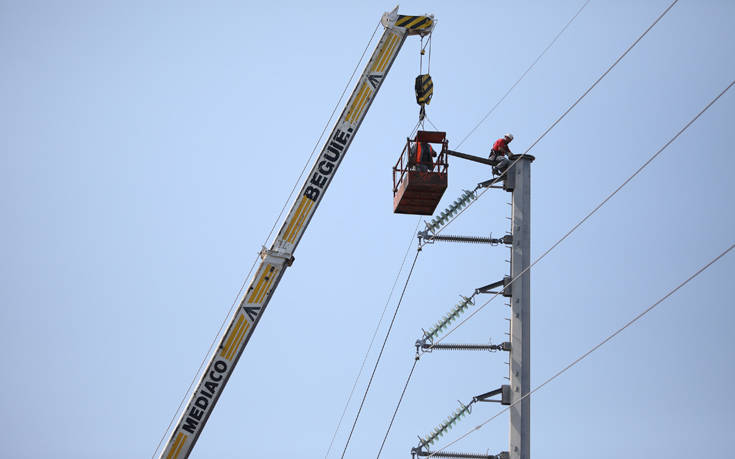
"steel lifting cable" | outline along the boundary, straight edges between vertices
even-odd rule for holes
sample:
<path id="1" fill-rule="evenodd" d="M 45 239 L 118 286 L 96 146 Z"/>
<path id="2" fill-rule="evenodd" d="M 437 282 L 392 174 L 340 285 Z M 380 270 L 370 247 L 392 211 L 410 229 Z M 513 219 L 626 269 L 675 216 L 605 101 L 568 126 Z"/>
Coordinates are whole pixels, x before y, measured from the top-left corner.
<path id="1" fill-rule="evenodd" d="M 507 286 L 511 285 L 551 252 L 575 231 L 623 188 L 655 159 L 661 153 L 684 132 L 722 96 L 735 84 L 735 79 L 728 85 L 670 139 L 661 147 L 642 165 L 594 208 L 548 249 L 515 277 L 511 279 Z M 495 294 L 487 301 L 476 309 L 441 338 L 436 341 L 436 344 L 442 341 L 481 310 L 501 293 Z"/>
<path id="2" fill-rule="evenodd" d="M 638 38 L 634 41 L 594 83 L 560 116 L 520 155 L 505 169 L 507 171 L 525 156 L 529 153 L 529 151 L 537 145 L 574 107 L 585 97 L 642 39 L 668 12 L 679 0 L 674 0 L 653 22 Z M 453 217 L 437 233 L 444 229 L 469 208 L 475 202 L 491 188 L 485 188 L 474 201 Z M 502 176 L 499 176 L 490 183 L 491 186 L 498 182 Z"/>
<path id="3" fill-rule="evenodd" d="M 344 88 L 334 108 L 299 175 L 294 184 L 290 193 L 264 241 L 262 245 L 264 248 L 271 237 L 303 175 L 311 161 L 315 152 L 335 114 L 367 51 L 375 36 L 380 25 L 380 21 L 376 26 L 371 37 Z M 226 323 L 233 311 L 259 258 L 259 254 L 255 259 L 248 273 L 245 277 L 231 306 L 211 344 L 180 403 L 169 424 L 162 436 L 151 458 L 155 458 L 156 454 L 179 413 L 179 412 L 197 379 Z"/>
<path id="4" fill-rule="evenodd" d="M 383 310 L 373 333 L 371 340 L 367 349 L 360 368 L 354 382 L 337 425 L 331 439 L 330 444 L 325 456 L 327 458 L 331 450 L 337 434 L 339 430 L 359 380 L 361 376 L 370 352 L 371 351 L 376 337 L 381 325 L 394 291 L 404 267 L 409 252 L 415 238 L 416 233 L 422 220 L 419 218 L 415 229 L 412 235 L 395 279 L 390 291 Z"/>
<path id="5" fill-rule="evenodd" d="M 341 458 L 344 458 L 352 436 L 366 399 L 379 363 L 383 354 L 388 338 L 389 337 L 402 301 L 407 287 L 415 266 L 418 257 L 421 252 L 420 246 L 417 251 L 404 285 L 399 300 L 397 304 L 391 321 L 387 331 L 380 351 L 373 369 L 358 410 L 355 416 L 353 424 L 342 453 Z"/>
<path id="6" fill-rule="evenodd" d="M 528 393 L 524 395 L 514 402 L 480 424 L 438 450 L 429 455 L 428 457 L 434 456 L 483 427 L 491 421 L 508 411 L 519 403 L 551 382 L 576 365 L 632 325 L 651 311 L 723 257 L 735 247 L 735 244 L 732 244 L 718 255 L 655 302 L 605 338 L 597 344 L 547 379 Z"/>

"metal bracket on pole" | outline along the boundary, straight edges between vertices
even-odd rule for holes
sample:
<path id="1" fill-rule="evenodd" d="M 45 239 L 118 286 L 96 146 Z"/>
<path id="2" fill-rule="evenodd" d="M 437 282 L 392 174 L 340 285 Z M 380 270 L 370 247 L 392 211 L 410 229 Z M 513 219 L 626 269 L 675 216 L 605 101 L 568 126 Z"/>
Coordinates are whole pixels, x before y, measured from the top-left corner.
<path id="1" fill-rule="evenodd" d="M 511 390 L 509 385 L 503 385 L 498 389 L 496 389 L 473 397 L 473 402 L 491 402 L 500 403 L 503 405 L 511 405 Z M 501 395 L 501 400 L 493 399 L 488 399 L 496 395 Z"/>
<path id="2" fill-rule="evenodd" d="M 487 294 L 498 294 L 502 293 L 506 297 L 512 297 L 512 287 L 511 280 L 510 276 L 505 276 L 502 280 L 495 282 L 479 288 L 475 290 L 476 295 L 480 293 Z M 496 288 L 501 286 L 503 287 L 502 291 L 493 291 L 492 289 Z"/>

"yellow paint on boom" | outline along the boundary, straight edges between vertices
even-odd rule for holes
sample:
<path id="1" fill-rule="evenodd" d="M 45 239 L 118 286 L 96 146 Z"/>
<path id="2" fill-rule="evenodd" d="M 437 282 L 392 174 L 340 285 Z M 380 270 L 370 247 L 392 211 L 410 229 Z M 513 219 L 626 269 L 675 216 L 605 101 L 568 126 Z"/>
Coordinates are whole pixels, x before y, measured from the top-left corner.
<path id="1" fill-rule="evenodd" d="M 180 432 L 178 433 L 175 441 L 166 459 L 176 459 L 178 456 L 186 440 L 187 436 Z"/>
<path id="2" fill-rule="evenodd" d="M 295 211 L 291 221 L 290 221 L 288 226 L 284 234 L 283 238 L 284 240 L 288 240 L 289 235 L 292 230 L 298 214 L 299 214 L 303 207 L 305 203 L 306 199 L 305 197 L 302 197 L 301 201 Z"/>
<path id="3" fill-rule="evenodd" d="M 251 293 L 251 294 L 248 300 L 248 303 L 254 303 L 257 296 L 262 286 L 265 281 L 265 278 L 267 275 L 268 268 L 269 264 L 265 269 L 264 273 L 261 276 L 256 286 Z"/>
<path id="4" fill-rule="evenodd" d="M 269 278 L 261 290 L 255 298 L 255 303 L 261 303 L 274 281 L 277 271 L 274 270 L 268 274 Z"/>
<path id="5" fill-rule="evenodd" d="M 391 56 L 397 45 L 398 39 L 396 35 L 392 35 L 389 41 L 387 46 L 388 50 L 383 57 L 382 60 L 377 68 L 377 72 L 383 72 L 385 69 L 389 61 Z"/>
<path id="6" fill-rule="evenodd" d="M 236 324 L 226 342 L 224 347 L 221 352 L 221 355 L 226 358 L 231 348 L 236 336 L 240 329 L 242 325 L 244 320 L 244 316 L 240 315 Z"/>
<path id="7" fill-rule="evenodd" d="M 246 333 L 250 329 L 250 324 L 248 321 L 240 331 L 233 345 L 228 354 L 227 358 L 231 360 L 235 355 L 241 344 L 244 338 Z"/>
<path id="8" fill-rule="evenodd" d="M 290 238 L 287 242 L 293 243 L 297 234 L 299 233 L 303 226 L 308 215 L 316 202 L 310 200 L 305 209 L 299 217 L 293 233 Z"/>

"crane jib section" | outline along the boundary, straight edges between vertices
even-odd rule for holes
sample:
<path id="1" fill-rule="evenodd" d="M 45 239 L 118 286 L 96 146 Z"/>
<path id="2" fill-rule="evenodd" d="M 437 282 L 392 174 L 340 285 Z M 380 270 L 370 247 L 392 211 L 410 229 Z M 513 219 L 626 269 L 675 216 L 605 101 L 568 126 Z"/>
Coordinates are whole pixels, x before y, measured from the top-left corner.
<path id="1" fill-rule="evenodd" d="M 433 18 L 420 16 L 398 16 L 395 12 L 384 15 L 383 24 L 386 28 L 355 88 L 315 163 L 270 249 L 262 252 L 262 260 L 226 330 L 182 413 L 161 454 L 161 459 L 179 459 L 188 457 L 265 309 L 285 270 L 292 262 L 294 252 L 344 156 L 407 35 L 430 32 L 433 27 Z M 402 27 L 396 26 L 397 21 L 405 23 Z"/>

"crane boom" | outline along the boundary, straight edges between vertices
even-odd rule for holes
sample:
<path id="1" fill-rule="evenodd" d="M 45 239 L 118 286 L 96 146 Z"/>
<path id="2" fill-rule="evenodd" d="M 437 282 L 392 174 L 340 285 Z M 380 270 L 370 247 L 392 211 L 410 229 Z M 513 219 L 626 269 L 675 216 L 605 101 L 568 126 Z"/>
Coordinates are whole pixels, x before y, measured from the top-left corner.
<path id="1" fill-rule="evenodd" d="M 215 351 L 208 363 L 168 439 L 160 455 L 160 459 L 178 459 L 188 457 L 212 412 L 215 405 L 266 308 L 287 267 L 291 265 L 294 252 L 373 101 L 405 40 L 408 35 L 427 35 L 433 30 L 435 22 L 432 15 L 420 16 L 399 16 L 396 9 L 383 15 L 381 22 L 385 30 L 322 150 L 271 247 L 262 251 L 260 264 Z"/>

